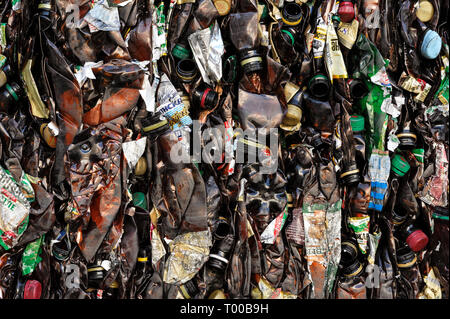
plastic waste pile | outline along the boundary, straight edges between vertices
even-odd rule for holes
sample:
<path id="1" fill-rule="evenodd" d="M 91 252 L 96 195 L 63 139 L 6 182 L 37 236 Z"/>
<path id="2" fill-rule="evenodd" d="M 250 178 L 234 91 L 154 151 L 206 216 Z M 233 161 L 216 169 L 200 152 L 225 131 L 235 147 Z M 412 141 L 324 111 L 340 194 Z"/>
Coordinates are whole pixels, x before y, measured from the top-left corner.
<path id="1" fill-rule="evenodd" d="M 0 13 L 0 299 L 448 299 L 449 261 L 448 163 L 449 155 L 449 64 L 448 1 L 440 0 L 1 0 Z"/>

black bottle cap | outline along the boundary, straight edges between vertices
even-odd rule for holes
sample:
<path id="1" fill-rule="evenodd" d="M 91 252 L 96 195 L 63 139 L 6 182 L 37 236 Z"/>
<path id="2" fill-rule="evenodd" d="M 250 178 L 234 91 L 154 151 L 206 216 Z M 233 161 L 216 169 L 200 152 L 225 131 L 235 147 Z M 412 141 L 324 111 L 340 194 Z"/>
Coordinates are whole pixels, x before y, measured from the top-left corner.
<path id="1" fill-rule="evenodd" d="M 223 239 L 215 243 L 210 255 L 209 256 L 208 265 L 213 268 L 219 271 L 224 271 L 228 264 L 228 258 L 232 248 L 234 240 L 233 236 L 229 235 Z"/>
<path id="2" fill-rule="evenodd" d="M 216 92 L 209 87 L 205 86 L 206 87 L 199 87 L 194 91 L 193 96 L 193 102 L 198 105 L 203 109 L 212 109 L 217 105 L 218 101 L 218 96 L 217 92 Z"/>
<path id="3" fill-rule="evenodd" d="M 352 79 L 348 81 L 351 95 L 354 99 L 361 99 L 366 96 L 369 92 L 369 90 L 366 84 L 362 81 L 358 79 Z"/>
<path id="4" fill-rule="evenodd" d="M 198 72 L 197 71 L 197 66 L 194 60 L 190 59 L 182 59 L 177 63 L 176 72 L 181 81 L 185 83 L 189 83 L 193 81 L 195 78 Z"/>
<path id="5" fill-rule="evenodd" d="M 362 273 L 364 269 L 362 264 L 357 260 L 355 260 L 352 264 L 348 266 L 343 269 L 343 275 L 346 277 L 352 277 L 357 276 Z"/>
<path id="6" fill-rule="evenodd" d="M 313 96 L 321 100 L 327 100 L 329 96 L 330 88 L 330 84 L 328 79 L 325 75 L 319 74 L 313 77 L 309 82 L 308 86 L 310 91 Z"/>
<path id="7" fill-rule="evenodd" d="M 300 5 L 294 2 L 289 2 L 284 5 L 282 11 L 282 21 L 286 24 L 290 26 L 297 26 L 302 20 L 302 9 Z"/>
<path id="8" fill-rule="evenodd" d="M 416 254 L 407 246 L 402 246 L 397 252 L 397 264 L 399 268 L 410 268 L 414 266 L 416 264 L 417 260 Z"/>
<path id="9" fill-rule="evenodd" d="M 258 50 L 245 50 L 240 52 L 239 53 L 239 61 L 241 66 L 246 74 L 263 70 L 263 59 L 261 55 Z"/>
<path id="10" fill-rule="evenodd" d="M 358 255 L 358 252 L 357 243 L 353 241 L 349 240 L 341 242 L 341 261 L 342 265 L 347 266 L 351 265 L 356 259 Z"/>
<path id="11" fill-rule="evenodd" d="M 356 163 L 352 162 L 348 167 L 344 166 L 341 174 L 340 177 L 342 180 L 344 185 L 349 185 L 357 183 L 360 181 L 360 172 L 356 165 Z"/>
<path id="12" fill-rule="evenodd" d="M 219 217 L 215 231 L 214 235 L 218 240 L 225 238 L 230 232 L 231 228 L 229 223 L 227 219 L 223 217 Z"/>
<path id="13" fill-rule="evenodd" d="M 148 114 L 150 115 L 145 118 L 144 117 L 141 121 L 142 127 L 142 134 L 147 135 L 152 135 L 154 136 L 159 135 L 163 133 L 169 129 L 169 125 L 167 119 L 163 118 L 162 120 L 161 117 L 161 112 L 157 112 L 153 114 Z"/>
<path id="14" fill-rule="evenodd" d="M 401 132 L 397 134 L 397 136 L 400 142 L 399 147 L 401 149 L 411 149 L 415 148 L 416 144 L 417 136 L 408 128 L 404 128 Z"/>
<path id="15" fill-rule="evenodd" d="M 94 264 L 96 265 L 89 265 L 87 270 L 88 272 L 88 284 L 90 288 L 99 288 L 104 278 L 105 272 L 104 268 L 102 266 L 98 265 Z"/>
<path id="16" fill-rule="evenodd" d="M 199 290 L 197 286 L 193 281 L 194 280 L 190 280 L 179 287 L 182 294 L 186 299 L 190 299 L 194 297 L 198 294 L 200 290 Z"/>

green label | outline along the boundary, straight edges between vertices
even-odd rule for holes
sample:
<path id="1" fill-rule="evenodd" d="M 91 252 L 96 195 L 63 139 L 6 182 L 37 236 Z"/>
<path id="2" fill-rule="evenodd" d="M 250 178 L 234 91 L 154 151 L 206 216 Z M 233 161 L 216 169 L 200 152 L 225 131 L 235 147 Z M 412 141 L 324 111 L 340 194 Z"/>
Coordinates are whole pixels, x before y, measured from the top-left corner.
<path id="1" fill-rule="evenodd" d="M 40 256 L 42 250 L 41 246 L 44 241 L 45 235 L 42 236 L 36 240 L 28 244 L 25 249 L 22 256 L 22 273 L 24 276 L 32 273 L 36 267 L 42 259 Z"/>

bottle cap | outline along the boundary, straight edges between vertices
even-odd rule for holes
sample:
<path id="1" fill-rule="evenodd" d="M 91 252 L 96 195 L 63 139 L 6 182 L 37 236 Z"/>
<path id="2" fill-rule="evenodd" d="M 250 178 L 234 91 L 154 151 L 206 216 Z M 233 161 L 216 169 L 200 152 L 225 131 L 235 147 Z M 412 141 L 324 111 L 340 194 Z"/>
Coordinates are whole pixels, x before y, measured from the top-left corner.
<path id="1" fill-rule="evenodd" d="M 397 251 L 397 266 L 404 269 L 409 268 L 415 265 L 417 261 L 417 257 L 415 253 L 407 246 L 404 246 Z"/>
<path id="2" fill-rule="evenodd" d="M 284 5 L 282 11 L 282 21 L 287 25 L 291 26 L 295 26 L 299 24 L 302 20 L 302 10 L 300 5 L 294 2 L 289 2 Z"/>
<path id="3" fill-rule="evenodd" d="M 420 0 L 418 6 L 416 10 L 416 15 L 418 19 L 425 23 L 429 21 L 433 18 L 434 14 L 434 9 L 433 4 L 426 0 Z"/>
<path id="4" fill-rule="evenodd" d="M 350 117 L 350 121 L 353 133 L 354 132 L 359 132 L 364 130 L 365 121 L 363 116 L 355 115 L 351 115 Z"/>
<path id="5" fill-rule="evenodd" d="M 230 1 L 228 0 L 213 0 L 215 6 L 219 14 L 219 15 L 223 16 L 227 15 L 230 11 Z"/>
<path id="6" fill-rule="evenodd" d="M 172 55 L 175 57 L 179 59 L 185 59 L 189 58 L 190 54 L 190 50 L 189 50 L 182 45 L 180 44 L 176 44 L 172 50 Z"/>
<path id="7" fill-rule="evenodd" d="M 36 280 L 28 280 L 25 285 L 23 298 L 26 299 L 40 299 L 42 291 L 42 286 L 40 282 Z"/>
<path id="8" fill-rule="evenodd" d="M 245 73 L 248 73 L 255 72 L 263 70 L 263 60 L 261 54 L 257 51 L 259 50 L 248 50 L 244 51 L 239 52 L 239 62 Z"/>
<path id="9" fill-rule="evenodd" d="M 290 40 L 292 46 L 294 45 L 295 41 L 294 37 L 290 31 L 285 29 L 282 29 L 281 32 L 285 34 L 286 34 L 289 39 L 289 42 Z"/>
<path id="10" fill-rule="evenodd" d="M 340 177 L 344 185 L 349 185 L 357 183 L 360 181 L 359 169 L 357 168 L 356 163 L 352 162 L 349 166 L 348 164 L 343 167 Z"/>
<path id="11" fill-rule="evenodd" d="M 357 260 L 355 260 L 352 264 L 345 268 L 344 267 L 343 273 L 345 277 L 353 277 L 358 275 L 362 273 L 360 272 L 363 272 L 363 267 L 361 263 Z"/>
<path id="12" fill-rule="evenodd" d="M 181 80 L 181 81 L 185 83 L 189 83 L 193 81 L 196 76 L 198 72 L 197 71 L 197 66 L 195 61 L 191 59 L 181 59 L 177 64 L 176 69 L 176 73 Z"/>
<path id="13" fill-rule="evenodd" d="M 14 99 L 14 100 L 18 101 L 19 99 L 18 94 L 17 94 L 20 90 L 20 88 L 17 83 L 14 82 L 10 84 L 12 85 L 6 84 L 5 87 L 7 90 L 11 95 Z"/>
<path id="14" fill-rule="evenodd" d="M 141 192 L 136 192 L 132 194 L 133 201 L 133 205 L 136 206 L 143 208 L 145 210 L 147 210 L 148 209 L 147 204 L 147 202 L 145 194 Z"/>
<path id="15" fill-rule="evenodd" d="M 448 208 L 436 206 L 433 211 L 432 216 L 435 219 L 446 220 L 448 223 L 449 219 L 449 212 Z"/>
<path id="16" fill-rule="evenodd" d="M 346 240 L 341 243 L 341 261 L 344 266 L 345 266 L 349 265 L 355 261 L 358 255 L 358 250 L 356 244 L 356 243 Z"/>
<path id="17" fill-rule="evenodd" d="M 335 28 L 337 28 L 339 25 L 341 21 L 341 17 L 340 19 L 339 15 L 334 14 L 332 17 L 332 21 Z"/>
<path id="18" fill-rule="evenodd" d="M 401 131 L 401 132 L 396 135 L 400 142 L 399 148 L 403 150 L 404 149 L 411 149 L 415 147 L 417 138 L 416 134 L 415 134 L 407 127 Z"/>
<path id="19" fill-rule="evenodd" d="M 428 238 L 426 234 L 421 230 L 415 230 L 407 237 L 406 242 L 411 249 L 412 251 L 417 252 L 422 250 L 427 246 L 428 242 Z"/>
<path id="20" fill-rule="evenodd" d="M 349 23 L 351 23 L 355 16 L 354 6 L 352 2 L 351 1 L 347 1 L 343 0 L 345 1 L 340 2 L 338 10 L 338 14 L 342 22 Z"/>
<path id="21" fill-rule="evenodd" d="M 156 112 L 155 114 L 150 115 L 147 117 L 142 119 L 141 121 L 143 134 L 149 135 L 156 134 L 160 134 L 164 132 L 169 129 L 169 125 L 167 120 L 166 118 L 160 119 L 161 118 L 161 114 L 160 112 Z"/>
<path id="22" fill-rule="evenodd" d="M 369 90 L 366 84 L 362 80 L 358 79 L 349 79 L 348 82 L 349 87 L 352 98 L 357 99 L 361 99 L 365 97 L 369 92 Z"/>
<path id="23" fill-rule="evenodd" d="M 288 104 L 288 110 L 281 124 L 280 123 L 280 128 L 287 131 L 295 131 L 299 129 L 301 124 L 300 122 L 302 117 L 302 110 L 301 108 L 297 106 L 292 104 Z"/>
<path id="24" fill-rule="evenodd" d="M 309 89 L 313 95 L 317 98 L 321 99 L 325 99 L 328 97 L 330 88 L 328 79 L 325 75 L 319 74 L 311 78 L 308 84 Z"/>
<path id="25" fill-rule="evenodd" d="M 410 167 L 409 163 L 407 162 L 405 158 L 398 154 L 396 154 L 392 160 L 391 167 L 392 171 L 396 174 L 401 177 L 403 176 L 409 171 Z"/>
<path id="26" fill-rule="evenodd" d="M 185 299 L 190 299 L 194 297 L 199 291 L 198 287 L 191 280 L 182 285 L 179 287 L 182 294 Z"/>
<path id="27" fill-rule="evenodd" d="M 141 157 L 140 157 L 135 167 L 135 175 L 139 176 L 144 175 L 147 169 L 147 162 L 145 157 L 143 156 Z"/>
<path id="28" fill-rule="evenodd" d="M 441 50 L 442 44 L 442 40 L 438 33 L 432 30 L 427 29 L 429 30 L 426 30 L 424 35 L 421 47 L 421 53 L 424 58 L 429 59 L 435 59 L 439 54 Z"/>

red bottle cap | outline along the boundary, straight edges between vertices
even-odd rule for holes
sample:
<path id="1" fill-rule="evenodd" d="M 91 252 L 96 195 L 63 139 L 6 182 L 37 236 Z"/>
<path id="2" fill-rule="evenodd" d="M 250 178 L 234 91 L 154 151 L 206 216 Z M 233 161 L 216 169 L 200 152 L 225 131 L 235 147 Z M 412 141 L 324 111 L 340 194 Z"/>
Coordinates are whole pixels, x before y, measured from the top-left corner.
<path id="1" fill-rule="evenodd" d="M 413 232 L 407 237 L 406 241 L 409 247 L 415 252 L 421 251 L 421 250 L 425 248 L 428 243 L 428 238 L 426 234 L 421 230 L 417 230 Z"/>
<path id="2" fill-rule="evenodd" d="M 42 287 L 40 282 L 36 280 L 28 280 L 25 285 L 24 292 L 24 299 L 40 299 L 42 290 Z"/>
<path id="3" fill-rule="evenodd" d="M 354 19 L 355 15 L 354 6 L 352 2 L 350 1 L 344 1 L 339 4 L 338 13 L 339 16 L 342 22 L 349 23 Z"/>

